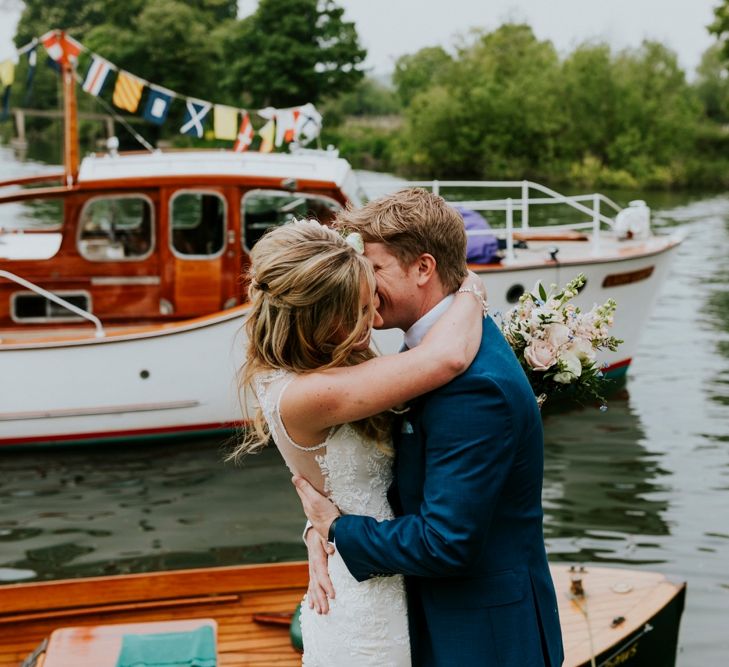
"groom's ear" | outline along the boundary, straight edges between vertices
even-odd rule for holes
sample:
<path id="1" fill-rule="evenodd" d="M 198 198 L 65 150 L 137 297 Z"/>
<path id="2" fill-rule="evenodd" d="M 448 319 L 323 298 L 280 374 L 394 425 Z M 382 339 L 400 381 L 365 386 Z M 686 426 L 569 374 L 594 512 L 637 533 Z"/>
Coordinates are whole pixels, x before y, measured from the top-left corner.
<path id="1" fill-rule="evenodd" d="M 428 253 L 423 253 L 415 260 L 415 264 L 417 272 L 417 282 L 418 286 L 423 287 L 429 283 L 437 273 L 437 263 L 434 257 Z"/>

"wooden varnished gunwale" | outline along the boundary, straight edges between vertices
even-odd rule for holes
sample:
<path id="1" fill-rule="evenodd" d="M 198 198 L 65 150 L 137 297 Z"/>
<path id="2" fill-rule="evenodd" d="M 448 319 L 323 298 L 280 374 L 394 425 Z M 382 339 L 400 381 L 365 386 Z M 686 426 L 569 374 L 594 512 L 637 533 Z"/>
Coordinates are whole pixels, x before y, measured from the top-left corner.
<path id="1" fill-rule="evenodd" d="M 13 585 L 0 587 L 0 667 L 14 667 L 57 627 L 187 619 L 214 618 L 218 624 L 218 647 L 222 667 L 284 665 L 300 665 L 300 655 L 291 648 L 286 627 L 257 624 L 252 616 L 266 612 L 292 612 L 303 596 L 308 580 L 307 563 L 285 563 L 269 565 L 240 566 Z M 565 667 L 576 667 L 589 663 L 591 645 L 598 654 L 636 645 L 634 638 L 646 624 L 684 592 L 685 584 L 672 582 L 662 574 L 630 570 L 588 567 L 587 572 L 575 575 L 564 565 L 553 565 L 551 569 L 557 593 L 565 650 Z M 569 587 L 574 576 L 581 578 L 585 593 L 583 598 L 575 597 Z"/>

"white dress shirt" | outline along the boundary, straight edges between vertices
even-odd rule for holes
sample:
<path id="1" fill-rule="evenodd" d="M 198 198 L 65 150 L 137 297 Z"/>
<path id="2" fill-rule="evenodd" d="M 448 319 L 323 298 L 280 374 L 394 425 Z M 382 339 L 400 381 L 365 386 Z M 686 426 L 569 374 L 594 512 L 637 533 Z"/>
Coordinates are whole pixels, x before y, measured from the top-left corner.
<path id="1" fill-rule="evenodd" d="M 435 323 L 445 312 L 454 300 L 455 295 L 451 294 L 444 298 L 418 320 L 405 332 L 404 339 L 405 349 L 411 349 L 420 344 L 430 329 Z"/>

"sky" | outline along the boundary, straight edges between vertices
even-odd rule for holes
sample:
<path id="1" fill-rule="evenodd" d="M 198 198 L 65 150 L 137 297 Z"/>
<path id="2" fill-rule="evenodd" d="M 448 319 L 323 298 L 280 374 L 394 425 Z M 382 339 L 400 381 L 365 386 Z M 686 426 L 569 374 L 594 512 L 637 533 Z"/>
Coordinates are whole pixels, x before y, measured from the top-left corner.
<path id="1" fill-rule="evenodd" d="M 345 18 L 355 22 L 361 42 L 368 50 L 366 66 L 372 74 L 383 75 L 391 72 L 397 58 L 426 46 L 440 45 L 450 49 L 461 34 L 466 36 L 471 28 L 492 29 L 507 21 L 528 22 L 538 38 L 551 40 L 561 54 L 566 55 L 577 45 L 586 41 L 605 41 L 616 49 L 638 47 L 645 38 L 661 41 L 677 52 L 681 65 L 691 79 L 703 51 L 715 41 L 705 28 L 713 19 L 713 9 L 721 0 L 336 0 L 345 10 Z M 18 15 L 18 0 L 0 0 L 0 61 L 13 53 L 12 39 Z M 239 0 L 239 14 L 244 17 L 255 9 L 258 0 Z"/>

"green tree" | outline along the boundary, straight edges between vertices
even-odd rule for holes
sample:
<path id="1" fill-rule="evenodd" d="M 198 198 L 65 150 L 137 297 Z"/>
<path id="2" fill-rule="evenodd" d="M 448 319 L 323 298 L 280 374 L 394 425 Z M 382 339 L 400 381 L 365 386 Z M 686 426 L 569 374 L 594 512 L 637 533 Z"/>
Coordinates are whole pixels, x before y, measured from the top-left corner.
<path id="1" fill-rule="evenodd" d="M 411 55 L 404 55 L 397 60 L 393 76 L 393 82 L 403 107 L 407 107 L 415 95 L 435 83 L 442 81 L 453 61 L 452 57 L 441 47 L 426 47 Z"/>
<path id="2" fill-rule="evenodd" d="M 729 123 L 729 72 L 726 67 L 722 53 L 722 46 L 717 43 L 708 48 L 704 53 L 697 69 L 698 76 L 695 85 L 698 96 L 703 106 L 706 117 L 714 121 L 724 124 Z"/>
<path id="3" fill-rule="evenodd" d="M 220 75 L 223 86 L 244 106 L 272 106 L 284 107 L 309 102 L 317 102 L 325 97 L 350 90 L 364 77 L 360 67 L 367 53 L 360 45 L 354 24 L 343 19 L 344 10 L 331 0 L 260 0 L 257 10 L 250 16 L 220 31 L 221 47 L 229 59 Z"/>
<path id="4" fill-rule="evenodd" d="M 406 123 L 398 156 L 403 166 L 419 174 L 451 175 L 495 178 L 537 175 L 544 166 L 551 164 L 557 155 L 557 136 L 563 124 L 558 105 L 560 68 L 556 52 L 550 41 L 540 42 L 527 25 L 507 24 L 490 33 L 477 35 L 476 41 L 461 48 L 446 77 L 419 92 L 406 111 Z"/>
<path id="5" fill-rule="evenodd" d="M 729 61 L 729 0 L 722 0 L 714 10 L 714 21 L 708 26 L 708 31 L 717 37 L 721 50 L 724 61 Z"/>

